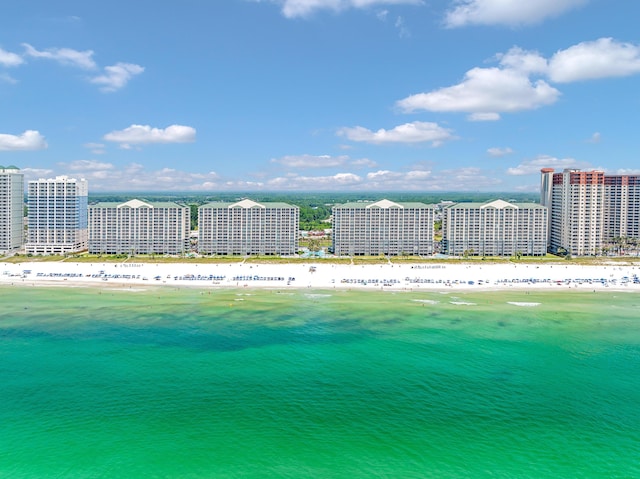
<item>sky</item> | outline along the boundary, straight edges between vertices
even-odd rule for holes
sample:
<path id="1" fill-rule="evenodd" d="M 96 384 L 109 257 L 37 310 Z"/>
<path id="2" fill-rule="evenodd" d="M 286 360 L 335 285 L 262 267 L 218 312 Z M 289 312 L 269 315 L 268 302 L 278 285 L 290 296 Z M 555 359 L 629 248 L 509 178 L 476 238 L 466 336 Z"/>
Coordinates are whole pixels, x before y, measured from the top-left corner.
<path id="1" fill-rule="evenodd" d="M 0 17 L 0 165 L 19 167 L 27 180 L 65 175 L 88 180 L 90 192 L 203 192 L 409 191 L 538 192 L 540 167 L 602 169 L 611 174 L 640 174 L 640 29 L 640 2 L 633 0 L 313 0 L 151 0 L 91 2 L 84 0 L 24 0 L 4 3 Z"/>

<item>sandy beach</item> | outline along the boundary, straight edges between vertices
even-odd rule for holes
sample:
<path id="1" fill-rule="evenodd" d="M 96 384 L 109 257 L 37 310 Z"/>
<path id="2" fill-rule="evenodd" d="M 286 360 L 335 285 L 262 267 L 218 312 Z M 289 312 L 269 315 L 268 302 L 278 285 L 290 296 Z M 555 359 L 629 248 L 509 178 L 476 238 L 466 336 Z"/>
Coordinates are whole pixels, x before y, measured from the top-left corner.
<path id="1" fill-rule="evenodd" d="M 611 264 L 603 265 L 547 264 L 473 264 L 439 263 L 364 265 L 349 265 L 314 262 L 303 264 L 271 264 L 225 263 L 218 264 L 156 263 L 78 263 L 62 262 L 47 262 L 1 263 L 0 268 L 0 285 L 48 286 L 53 285 L 112 287 L 169 286 L 212 288 L 295 288 L 326 289 L 411 290 L 500 290 L 504 289 L 589 290 L 615 289 L 619 290 L 640 291 L 640 266 Z"/>

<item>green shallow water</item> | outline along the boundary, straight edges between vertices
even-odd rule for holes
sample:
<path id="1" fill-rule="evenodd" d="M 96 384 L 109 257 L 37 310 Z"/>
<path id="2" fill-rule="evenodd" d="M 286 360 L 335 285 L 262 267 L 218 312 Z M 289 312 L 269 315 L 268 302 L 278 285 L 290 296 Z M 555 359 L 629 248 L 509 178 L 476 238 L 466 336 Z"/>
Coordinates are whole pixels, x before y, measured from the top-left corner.
<path id="1" fill-rule="evenodd" d="M 617 293 L 479 293 L 469 294 L 342 292 L 212 291 L 157 289 L 136 292 L 82 288 L 0 288 L 0 478 L 96 478 L 100 477 L 223 478 L 640 478 L 640 295 Z"/>

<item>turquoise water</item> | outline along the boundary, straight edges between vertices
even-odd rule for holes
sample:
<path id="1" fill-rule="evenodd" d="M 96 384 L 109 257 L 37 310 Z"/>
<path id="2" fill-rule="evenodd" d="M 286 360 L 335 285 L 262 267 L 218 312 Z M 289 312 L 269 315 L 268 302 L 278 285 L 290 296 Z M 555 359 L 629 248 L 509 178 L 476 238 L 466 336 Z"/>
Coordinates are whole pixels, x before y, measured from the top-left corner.
<path id="1" fill-rule="evenodd" d="M 213 291 L 163 289 L 121 291 L 84 288 L 3 288 L 0 293 L 0 478 L 134 478 L 632 478 L 640 476 L 640 295 L 617 293 L 479 293 L 469 294 L 341 292 Z"/>

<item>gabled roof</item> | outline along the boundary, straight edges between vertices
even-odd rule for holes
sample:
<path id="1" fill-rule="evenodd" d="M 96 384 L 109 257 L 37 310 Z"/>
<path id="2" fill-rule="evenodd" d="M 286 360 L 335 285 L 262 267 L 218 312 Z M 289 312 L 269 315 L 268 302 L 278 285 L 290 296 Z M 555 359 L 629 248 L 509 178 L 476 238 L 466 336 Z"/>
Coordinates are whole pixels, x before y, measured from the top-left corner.
<path id="1" fill-rule="evenodd" d="M 143 207 L 152 208 L 154 207 L 150 204 L 137 199 L 133 199 L 131 200 L 126 202 L 119 205 L 118 204 L 118 208 L 126 207 L 133 208 L 138 208 Z"/>
<path id="2" fill-rule="evenodd" d="M 385 199 L 374 202 L 352 202 L 343 204 L 335 205 L 335 208 L 342 209 L 369 209 L 374 208 L 387 209 L 391 208 L 408 209 L 414 209 L 433 208 L 433 206 L 418 202 L 395 202 Z"/>
<path id="3" fill-rule="evenodd" d="M 479 208 L 494 208 L 498 209 L 511 208 L 519 208 L 516 205 L 500 199 L 492 201 L 491 201 L 484 204 Z"/>
<path id="4" fill-rule="evenodd" d="M 370 204 L 365 207 L 368 208 L 373 208 L 375 207 L 384 209 L 391 208 L 399 208 L 404 209 L 404 206 L 386 199 L 383 199 L 376 202 Z"/>
<path id="5" fill-rule="evenodd" d="M 249 199 L 244 199 L 240 201 L 229 205 L 229 208 L 238 207 L 245 208 L 249 209 L 255 207 L 264 208 L 266 207 L 262 204 L 261 204 Z"/>

